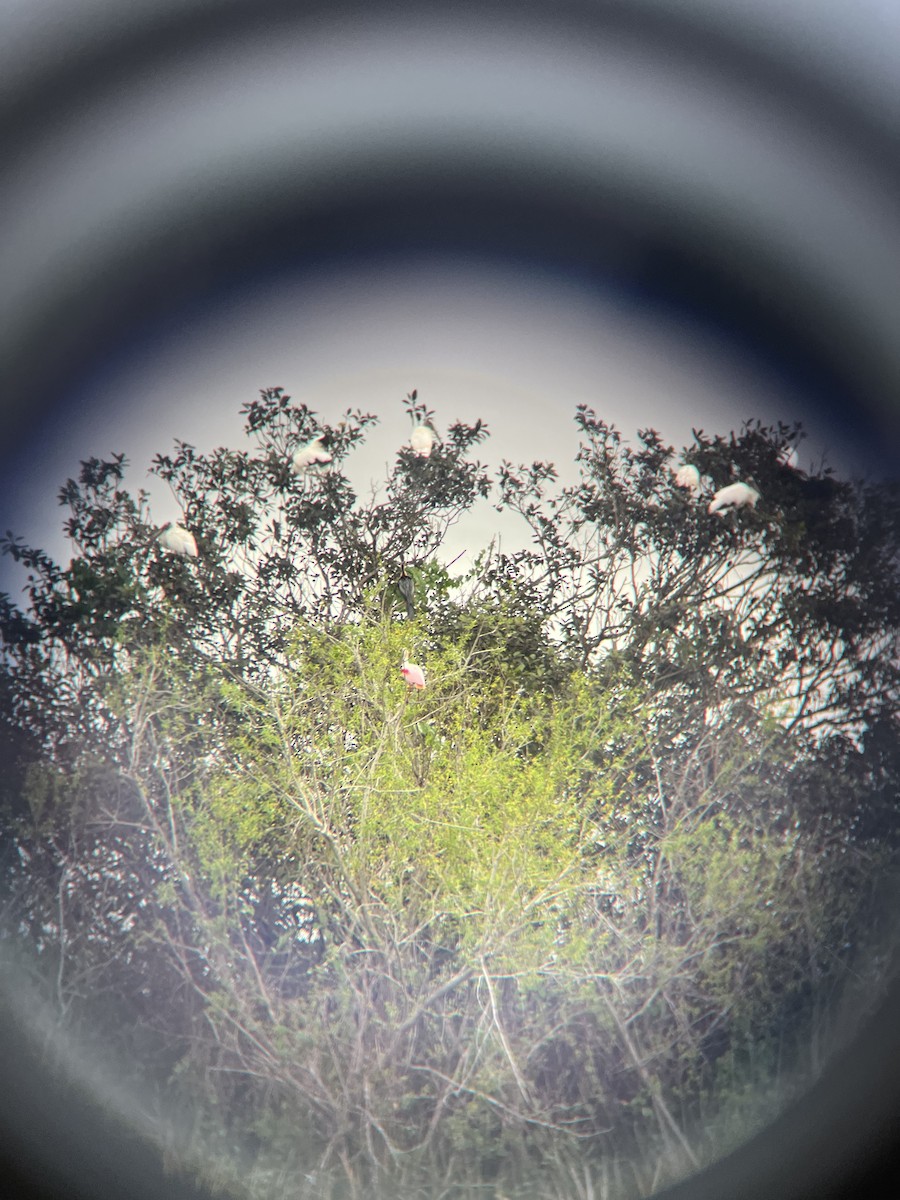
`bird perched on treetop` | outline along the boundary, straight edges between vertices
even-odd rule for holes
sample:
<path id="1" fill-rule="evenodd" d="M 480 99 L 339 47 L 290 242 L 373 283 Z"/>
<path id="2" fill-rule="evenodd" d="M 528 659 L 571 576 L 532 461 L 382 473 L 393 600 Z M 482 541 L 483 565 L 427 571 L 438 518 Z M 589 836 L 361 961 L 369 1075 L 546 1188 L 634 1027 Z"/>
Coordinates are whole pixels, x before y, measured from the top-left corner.
<path id="1" fill-rule="evenodd" d="M 292 470 L 298 474 L 306 471 L 312 466 L 320 464 L 326 464 L 332 461 L 332 455 L 324 448 L 324 441 L 327 435 L 323 434 L 316 437 L 295 452 L 292 459 Z"/>
<path id="2" fill-rule="evenodd" d="M 414 594 L 414 581 L 406 572 L 404 567 L 403 573 L 398 580 L 398 587 L 406 605 L 408 619 L 413 619 L 415 612 L 413 600 Z"/>
<path id="3" fill-rule="evenodd" d="M 198 551 L 195 539 L 191 532 L 178 524 L 170 523 L 164 526 L 159 535 L 159 540 L 164 549 L 183 556 L 198 557 Z"/>
<path id="4" fill-rule="evenodd" d="M 676 486 L 687 489 L 696 494 L 701 490 L 701 478 L 698 468 L 692 464 L 685 464 L 676 472 L 674 481 Z"/>
<path id="5" fill-rule="evenodd" d="M 410 662 L 406 651 L 404 651 L 403 661 L 401 667 L 401 672 L 408 686 L 418 689 L 424 689 L 426 685 L 424 669 L 417 665 Z"/>
<path id="6" fill-rule="evenodd" d="M 425 421 L 414 428 L 411 435 L 410 442 L 411 447 L 415 454 L 422 457 L 429 457 L 432 451 L 435 439 L 434 430 L 430 423 Z"/>
<path id="7" fill-rule="evenodd" d="M 711 514 L 729 507 L 739 508 L 747 506 L 755 508 L 761 494 L 744 482 L 737 482 L 718 489 L 708 506 L 708 512 Z"/>

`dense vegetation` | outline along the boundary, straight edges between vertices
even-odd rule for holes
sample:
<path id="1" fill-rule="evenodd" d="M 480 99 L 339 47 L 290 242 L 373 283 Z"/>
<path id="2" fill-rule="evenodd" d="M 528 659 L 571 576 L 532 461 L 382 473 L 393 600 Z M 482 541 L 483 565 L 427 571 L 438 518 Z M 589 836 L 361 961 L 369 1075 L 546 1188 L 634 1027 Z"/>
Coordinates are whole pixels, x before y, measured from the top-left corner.
<path id="1" fill-rule="evenodd" d="M 199 550 L 196 558 L 166 552 L 144 494 L 127 490 L 124 459 L 92 460 L 61 491 L 74 557 L 66 568 L 9 534 L 2 547 L 28 570 L 28 604 L 2 597 L 3 923 L 7 945 L 27 947 L 41 994 L 65 1031 L 111 1063 L 139 1064 L 144 1105 L 159 1105 L 161 1138 L 181 1154 L 199 1154 L 207 1182 L 264 1196 L 622 1196 L 646 1191 L 719 1153 L 819 1071 L 824 1057 L 878 988 L 880 966 L 863 951 L 884 937 L 877 885 L 897 862 L 897 630 L 900 595 L 897 489 L 797 470 L 778 455 L 800 429 L 749 427 L 725 439 L 698 432 L 680 459 L 650 430 L 632 447 L 588 409 L 579 409 L 579 483 L 561 489 L 549 464 L 503 465 L 495 481 L 474 456 L 488 430 L 456 423 L 426 458 L 402 447 L 383 495 L 360 502 L 341 467 L 375 418 L 356 411 L 332 428 L 274 388 L 245 408 L 249 449 L 202 453 L 180 442 L 152 468 L 174 491 Z M 485 497 L 525 521 L 533 548 L 508 555 L 489 547 L 458 577 L 438 555 L 449 524 Z M 708 513 L 710 492 L 740 478 L 760 491 L 758 506 Z M 324 428 L 334 462 L 294 474 L 291 451 Z M 679 460 L 694 463 L 705 481 L 701 497 L 673 483 Z M 398 670 L 405 653 L 427 668 L 427 688 L 410 690 Z M 397 585 L 404 572 L 414 581 L 412 618 Z M 414 421 L 428 416 L 413 393 L 406 402 Z"/>

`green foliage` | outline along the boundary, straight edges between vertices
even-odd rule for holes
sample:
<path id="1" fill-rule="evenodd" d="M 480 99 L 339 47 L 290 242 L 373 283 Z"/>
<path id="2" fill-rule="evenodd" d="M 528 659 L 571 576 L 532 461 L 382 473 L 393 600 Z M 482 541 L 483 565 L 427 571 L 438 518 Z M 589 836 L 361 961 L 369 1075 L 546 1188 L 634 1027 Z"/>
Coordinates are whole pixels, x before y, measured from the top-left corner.
<path id="1" fill-rule="evenodd" d="M 503 614 L 497 614 L 491 628 L 480 614 L 481 638 L 430 653 L 426 693 L 410 692 L 398 670 L 408 629 L 395 623 L 352 625 L 331 636 L 311 626 L 294 636 L 289 673 L 275 690 L 257 700 L 259 738 L 243 737 L 236 752 L 253 783 L 235 782 L 234 766 L 207 786 L 206 819 L 247 840 L 297 818 L 294 836 L 298 852 L 323 839 L 340 848 L 345 871 L 378 902 L 417 921 L 427 918 L 435 931 L 463 926 L 464 938 L 476 943 L 510 910 L 526 917 L 551 897 L 558 911 L 566 895 L 575 895 L 595 868 L 591 831 L 619 805 L 625 809 L 630 799 L 610 793 L 610 784 L 640 741 L 638 691 L 623 687 L 614 700 L 582 677 L 571 677 L 559 694 L 515 690 L 519 664 L 504 662 Z M 585 765 L 599 743 L 616 748 L 604 780 L 585 779 Z"/>
<path id="2" fill-rule="evenodd" d="M 851 976 L 849 946 L 876 908 L 878 875 L 895 868 L 898 845 L 896 700 L 897 508 L 893 489 L 792 472 L 777 461 L 780 442 L 800 431 L 749 426 L 729 439 L 698 434 L 685 455 L 714 487 L 751 477 L 763 495 L 757 509 L 717 516 L 671 481 L 672 450 L 650 429 L 632 447 L 587 408 L 578 409 L 580 482 L 558 489 L 552 465 L 501 466 L 494 499 L 521 517 L 534 545 L 507 556 L 488 547 L 461 578 L 438 559 L 446 528 L 492 486 L 472 453 L 487 434 L 483 425 L 452 425 L 426 460 L 401 447 L 383 494 L 361 504 L 342 469 L 375 417 L 352 412 L 330 427 L 276 388 L 245 407 L 249 448 L 202 453 L 183 442 L 153 465 L 178 498 L 201 553 L 190 561 L 162 551 L 146 494 L 126 491 L 124 458 L 91 459 L 61 493 L 75 553 L 67 570 L 11 536 L 3 546 L 30 574 L 27 612 L 3 597 L 0 738 L 13 768 L 2 785 L 4 925 L 31 949 L 44 996 L 82 1036 L 102 1023 L 104 1049 L 139 1064 L 167 1114 L 170 1148 L 216 1158 L 216 1177 L 265 1196 L 532 1195 L 535 1179 L 548 1195 L 643 1192 L 717 1152 L 705 1129 L 731 1140 L 822 1066 L 830 1003 Z M 333 465 L 297 476 L 290 454 L 315 432 L 328 434 Z M 404 655 L 426 668 L 427 688 L 410 690 L 399 671 Z M 411 392 L 405 404 L 415 422 L 434 417 Z M 411 617 L 397 583 L 404 573 L 414 582 Z M 784 1066 L 810 1045 L 809 1065 Z"/>

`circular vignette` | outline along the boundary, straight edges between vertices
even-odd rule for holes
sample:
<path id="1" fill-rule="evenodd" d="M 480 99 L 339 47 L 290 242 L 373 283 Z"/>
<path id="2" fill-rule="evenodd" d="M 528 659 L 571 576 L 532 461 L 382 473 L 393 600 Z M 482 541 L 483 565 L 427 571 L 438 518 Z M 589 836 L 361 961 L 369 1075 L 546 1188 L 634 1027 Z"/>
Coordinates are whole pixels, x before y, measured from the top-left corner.
<path id="1" fill-rule="evenodd" d="M 891 294 L 900 271 L 895 250 L 897 162 L 889 133 L 852 102 L 854 91 L 812 71 L 792 72 L 790 57 L 762 57 L 697 6 L 680 20 L 666 4 L 525 6 L 504 26 L 501 5 L 480 17 L 463 5 L 448 19 L 427 3 L 412 15 L 395 3 L 369 13 L 347 4 L 337 14 L 309 4 L 299 17 L 278 3 L 258 8 L 221 0 L 152 13 L 145 6 L 60 64 L 59 54 L 44 53 L 44 74 L 14 90 L 0 141 L 5 167 L 1 357 L 10 439 L 35 408 L 102 357 L 122 329 L 274 260 L 350 250 L 396 231 L 427 241 L 469 221 L 468 237 L 515 241 L 540 255 L 564 243 L 566 253 L 590 260 L 602 239 L 601 266 L 630 253 L 626 270 L 655 272 L 658 246 L 677 255 L 662 285 L 686 300 L 701 292 L 707 309 L 734 310 L 734 323 L 767 338 L 777 329 L 840 377 L 856 408 L 895 428 L 897 366 L 891 346 Z M 454 79 L 454 64 L 470 52 L 476 59 L 472 74 Z M 277 56 L 285 45 L 299 48 L 300 70 Z"/>
<path id="2" fill-rule="evenodd" d="M 204 65 L 257 35 L 266 21 L 340 52 L 340 35 L 358 21 L 397 46 L 416 23 L 431 20 L 477 42 L 483 17 L 475 6 L 457 6 L 446 19 L 438 6 L 333 6 L 220 2 L 135 7 L 126 23 L 101 26 L 106 6 L 92 5 L 78 43 L 45 48 L 16 79 L 0 134 L 10 220 L 1 246 L 14 263 L 4 274 L 2 371 L 11 447 L 46 403 L 114 349 L 125 334 L 175 304 L 195 302 L 286 255 L 301 261 L 405 244 L 459 246 L 595 264 L 598 270 L 650 284 L 725 320 L 759 342 L 820 361 L 872 424 L 895 438 L 900 359 L 889 333 L 897 298 L 896 240 L 900 161 L 894 129 L 846 78 L 838 78 L 812 55 L 801 67 L 771 26 L 771 40 L 751 42 L 700 4 L 680 14 L 672 4 L 519 6 L 492 9 L 485 27 L 496 37 L 507 15 L 506 42 L 591 54 L 630 54 L 687 85 L 670 107 L 690 129 L 690 91 L 711 86 L 722 89 L 722 124 L 709 129 L 722 138 L 730 113 L 749 112 L 755 99 L 783 117 L 766 161 L 772 172 L 802 130 L 809 133 L 816 160 L 793 163 L 801 183 L 792 195 L 765 194 L 779 176 L 749 165 L 744 183 L 758 174 L 757 189 L 742 192 L 707 146 L 686 140 L 658 161 L 659 133 L 637 118 L 664 114 L 664 106 L 631 109 L 629 131 L 646 138 L 616 142 L 597 114 L 587 114 L 585 141 L 556 142 L 537 102 L 533 120 L 511 121 L 521 89 L 491 92 L 505 118 L 498 121 L 482 103 L 483 122 L 464 109 L 456 122 L 435 123 L 439 107 L 400 127 L 390 116 L 413 117 L 409 93 L 397 92 L 376 137 L 361 145 L 345 123 L 342 142 L 316 145 L 253 137 L 231 152 L 227 120 L 206 127 L 222 135 L 206 171 L 191 171 L 184 143 L 166 164 L 162 139 L 157 184 L 143 207 L 124 192 L 106 228 L 93 226 L 96 214 L 72 208 L 40 254 L 21 255 L 22 207 L 30 171 L 47 146 L 58 147 L 80 118 L 115 109 L 132 88 Z M 666 1193 L 670 1197 L 833 1196 L 872 1191 L 897 1133 L 900 994 L 895 991 L 856 1044 L 835 1061 L 812 1092 L 771 1128 L 718 1164 Z M 9 1011 L 1 1027 L 9 1079 L 0 1108 L 10 1170 L 39 1194 L 100 1195 L 126 1186 L 130 1196 L 179 1195 L 148 1147 L 127 1128 L 59 1090 L 21 1040 Z M 746 124 L 735 126 L 737 164 L 746 145 L 759 149 Z M 842 196 L 815 188 L 850 176 L 853 184 Z M 127 156 L 109 178 L 122 180 Z"/>

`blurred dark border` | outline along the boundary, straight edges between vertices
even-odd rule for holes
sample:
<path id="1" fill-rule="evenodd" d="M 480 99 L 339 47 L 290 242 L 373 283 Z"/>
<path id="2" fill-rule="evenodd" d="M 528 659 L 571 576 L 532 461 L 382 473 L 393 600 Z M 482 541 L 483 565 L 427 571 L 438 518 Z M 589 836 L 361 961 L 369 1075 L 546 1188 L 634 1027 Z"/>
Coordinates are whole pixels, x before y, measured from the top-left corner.
<path id="1" fill-rule="evenodd" d="M 128 333 L 164 320 L 175 299 L 186 311 L 293 254 L 309 262 L 310 246 L 340 256 L 377 243 L 385 253 L 433 242 L 438 228 L 449 252 L 465 244 L 519 257 L 527 240 L 533 258 L 583 269 L 586 260 L 609 279 L 622 266 L 622 245 L 632 245 L 623 285 L 645 289 L 647 302 L 662 303 L 668 291 L 730 337 L 752 328 L 759 352 L 797 372 L 832 407 L 834 420 L 865 419 L 865 390 L 853 365 L 858 348 L 851 329 L 840 340 L 822 326 L 811 302 L 789 330 L 767 317 L 765 303 L 721 274 L 742 248 L 713 256 L 689 223 L 660 232 L 651 203 L 644 210 L 611 193 L 606 221 L 587 225 L 565 195 L 552 190 L 510 213 L 509 192 L 515 173 L 473 187 L 474 161 L 466 161 L 468 183 L 455 182 L 424 164 L 414 180 L 398 176 L 308 215 L 299 227 L 289 191 L 225 198 L 217 212 L 195 212 L 173 242 L 166 224 L 142 248 L 113 247 L 74 307 L 71 296 L 48 298 L 41 321 L 0 363 L 6 426 L 25 437 L 29 420 L 40 414 L 34 398 L 69 393 Z M 726 1159 L 665 1194 L 672 1200 L 835 1200 L 839 1197 L 900 1196 L 900 983 L 851 1047 L 835 1059 L 818 1085 L 779 1122 Z M 193 43 L 237 39 L 261 21 L 349 21 L 365 12 L 403 21 L 433 10 L 447 15 L 446 3 L 335 3 L 270 0 L 163 0 L 126 5 L 91 3 L 91 19 L 55 29 L 50 21 L 28 71 L 6 90 L 0 120 L 0 170 L 9 174 L 34 143 L 52 131 L 60 114 L 125 82 L 137 66 L 186 55 Z M 18 1028 L 10 1007 L 0 1003 L 0 1176 L 4 1195 L 88 1199 L 108 1196 L 185 1198 L 202 1194 L 164 1169 L 158 1152 L 75 1081 L 65 1082 L 48 1068 L 48 1055 Z M 816 124 L 826 124 L 870 163 L 885 194 L 900 197 L 900 152 L 896 128 L 854 86 L 852 72 L 836 73 L 811 55 L 799 58 L 773 29 L 769 42 L 749 45 L 729 22 L 700 4 L 518 0 L 515 6 L 494 5 L 517 21 L 582 26 L 587 37 L 609 28 L 664 45 L 667 52 L 746 76 Z M 884 391 L 900 397 L 900 350 L 895 346 L 876 365 Z M 458 2 L 451 11 L 462 22 L 483 6 Z M 6 438 L 7 461 L 17 452 L 18 436 Z M 590 226 L 594 242 L 586 255 L 583 237 Z M 430 213 L 427 229 L 416 222 L 425 209 Z M 886 99 L 885 112 L 896 111 L 896 96 Z"/>

